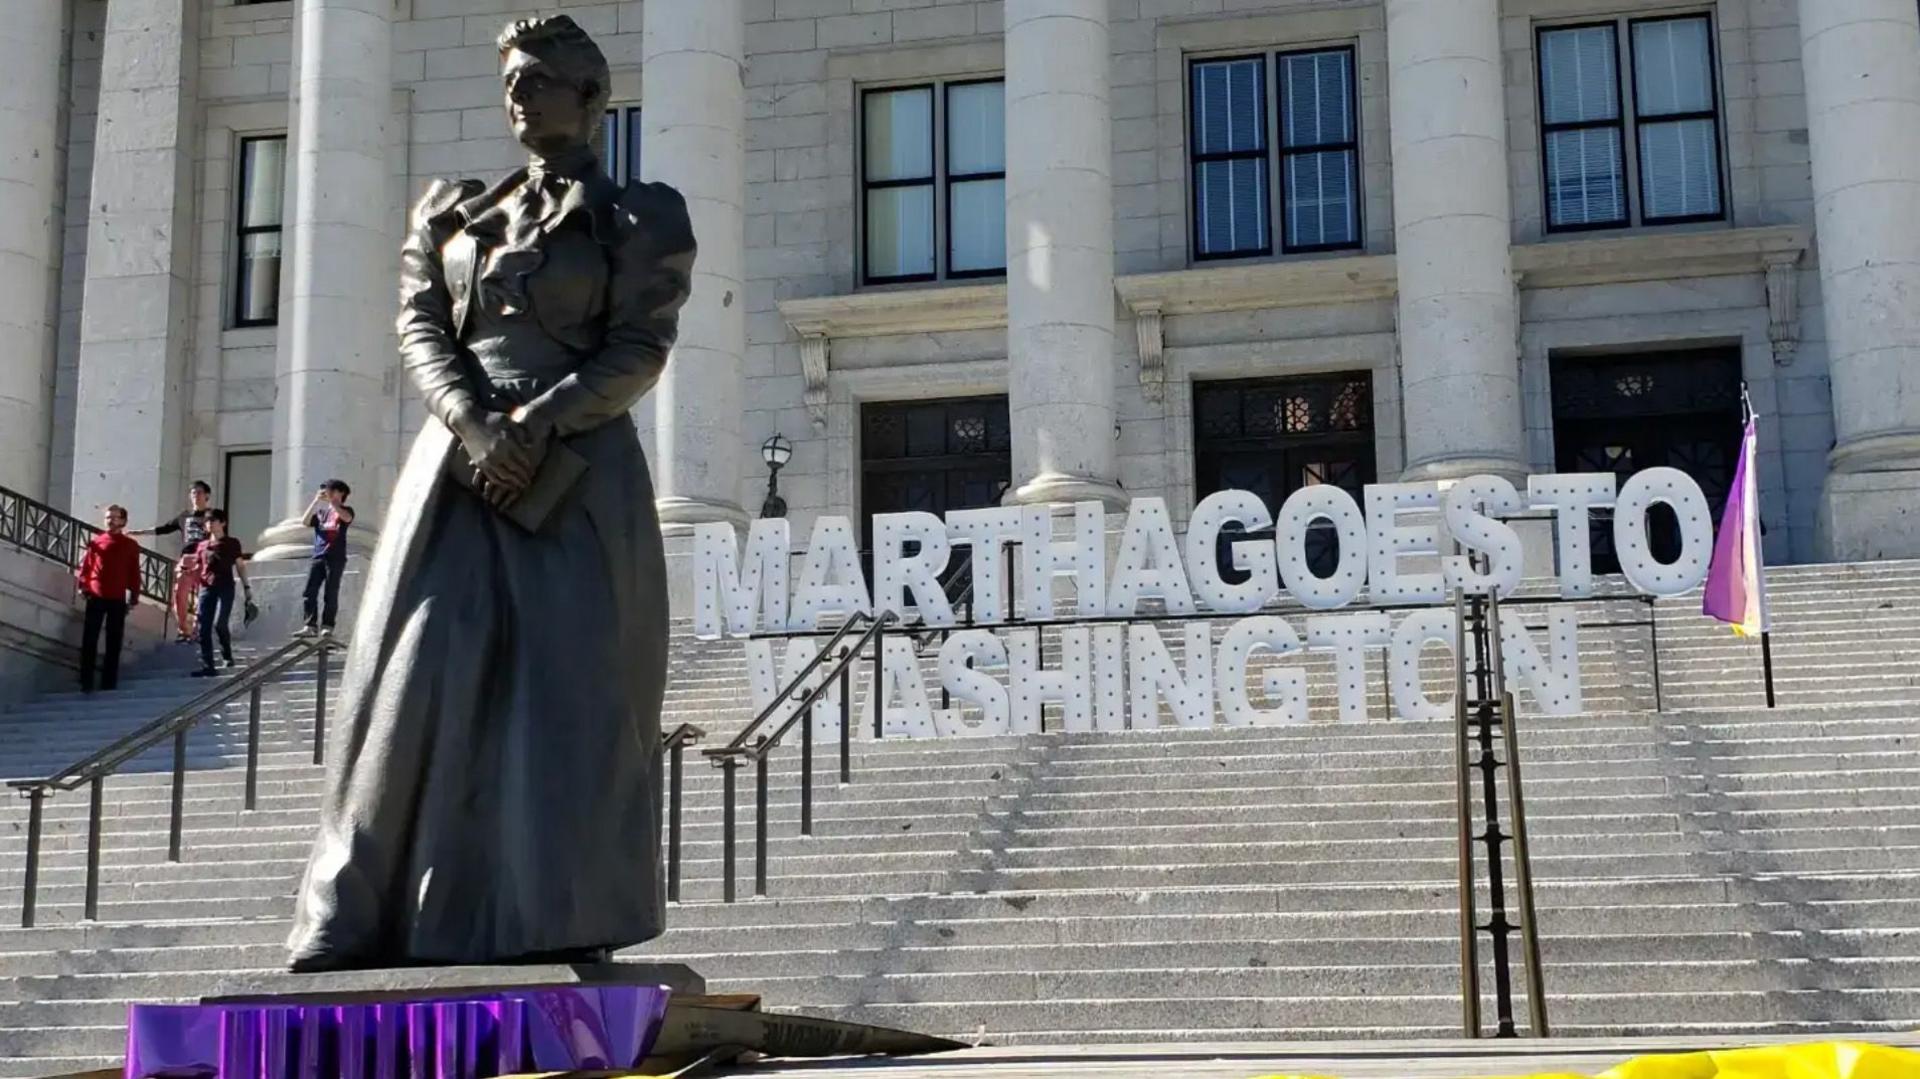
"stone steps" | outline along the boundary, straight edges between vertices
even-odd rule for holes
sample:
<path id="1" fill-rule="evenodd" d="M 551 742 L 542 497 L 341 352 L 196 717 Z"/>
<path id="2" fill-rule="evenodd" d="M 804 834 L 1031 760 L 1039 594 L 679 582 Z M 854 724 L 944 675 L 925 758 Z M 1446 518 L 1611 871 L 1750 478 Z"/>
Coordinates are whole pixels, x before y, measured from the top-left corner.
<path id="1" fill-rule="evenodd" d="M 718 903 L 720 778 L 694 750 L 687 756 L 683 903 L 671 908 L 669 932 L 631 954 L 690 962 L 718 988 L 762 992 L 776 1006 L 1012 1043 L 1453 1034 L 1458 1019 L 1451 723 L 1333 723 L 1330 661 L 1305 661 L 1315 721 L 1300 727 L 1069 733 L 920 742 L 858 738 L 872 713 L 857 711 L 851 787 L 837 785 L 837 731 L 816 740 L 815 838 L 798 837 L 798 735 L 770 759 L 770 897 L 752 899 L 752 772 L 741 777 L 738 904 Z M 1920 1014 L 1920 646 L 1920 563 L 1779 570 L 1772 581 L 1778 710 L 1759 709 L 1758 648 L 1699 618 L 1697 596 L 1658 604 L 1663 714 L 1653 714 L 1648 636 L 1643 628 L 1583 629 L 1586 715 L 1522 717 L 1529 818 L 1551 1007 L 1559 1033 L 1818 1032 L 1910 1027 Z M 80 919 L 87 803 L 83 790 L 47 802 L 38 929 L 0 925 L 0 1077 L 112 1057 L 127 1000 L 189 996 L 228 971 L 274 968 L 325 780 L 310 762 L 311 679 L 267 694 L 259 811 L 240 810 L 245 708 L 207 719 L 188 743 L 197 769 L 186 780 L 184 861 L 166 862 L 171 747 L 162 746 L 107 784 L 100 924 Z M 20 775 L 70 762 L 179 699 L 186 656 L 172 670 L 140 671 L 117 702 L 59 694 L 0 717 L 0 773 Z M 739 642 L 693 642 L 677 622 L 665 727 L 691 719 L 721 741 L 746 721 L 746 666 Z M 0 923 L 18 911 L 25 806 L 0 804 Z M 1447 691 L 1452 667 L 1430 650 L 1422 677 Z M 1383 716 L 1377 655 L 1368 661 L 1369 714 Z M 1617 604 L 1592 606 L 1591 620 L 1640 617 Z M 865 667 L 854 680 L 856 707 L 866 703 Z"/>

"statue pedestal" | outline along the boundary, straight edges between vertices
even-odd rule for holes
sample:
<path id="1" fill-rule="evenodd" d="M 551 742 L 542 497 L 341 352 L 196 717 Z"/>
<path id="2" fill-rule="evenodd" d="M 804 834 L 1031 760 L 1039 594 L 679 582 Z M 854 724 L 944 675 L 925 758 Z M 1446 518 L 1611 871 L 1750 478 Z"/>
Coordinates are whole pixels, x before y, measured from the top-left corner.
<path id="1" fill-rule="evenodd" d="M 277 1075 L 327 1077 L 475 1079 L 528 1072 L 632 1068 L 648 1057 L 665 1022 L 670 998 L 677 992 L 699 994 L 704 980 L 680 964 L 606 963 L 574 966 L 501 966 L 387 969 L 318 974 L 265 974 L 230 979 L 195 1005 L 135 1005 L 129 1012 L 127 1075 L 196 1075 L 224 1079 Z"/>
<path id="2" fill-rule="evenodd" d="M 704 994 L 705 979 L 683 964 L 613 961 L 593 964 L 542 964 L 388 968 L 304 974 L 277 972 L 254 972 L 216 982 L 212 993 L 201 999 L 200 1005 L 287 1004 L 326 1006 L 380 1003 L 417 1003 L 476 994 L 630 986 L 663 987 L 677 994 Z"/>
<path id="3" fill-rule="evenodd" d="M 126 1076 L 195 1076 L 204 1079 L 257 1079 L 262 1076 L 370 1079 L 479 1079 L 536 1072 L 673 1070 L 699 1060 L 730 1060 L 747 1050 L 769 1056 L 908 1055 L 964 1048 L 946 1039 L 809 1017 L 763 1013 L 754 994 L 704 995 L 704 979 L 684 965 L 618 961 L 599 964 L 398 968 L 316 974 L 256 974 L 230 978 L 195 1005 L 134 1005 L 129 1014 Z"/>

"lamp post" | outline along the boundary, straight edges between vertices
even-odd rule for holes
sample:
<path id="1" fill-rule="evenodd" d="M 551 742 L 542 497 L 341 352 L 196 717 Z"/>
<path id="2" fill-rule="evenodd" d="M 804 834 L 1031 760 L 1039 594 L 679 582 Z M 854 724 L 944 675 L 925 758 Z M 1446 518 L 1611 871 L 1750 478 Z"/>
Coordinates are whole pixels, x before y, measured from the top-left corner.
<path id="1" fill-rule="evenodd" d="M 784 518 L 787 512 L 787 503 L 777 492 L 777 474 L 787 464 L 793 454 L 793 444 L 777 432 L 761 443 L 761 455 L 769 470 L 767 494 L 761 509 L 761 517 L 771 519 Z"/>

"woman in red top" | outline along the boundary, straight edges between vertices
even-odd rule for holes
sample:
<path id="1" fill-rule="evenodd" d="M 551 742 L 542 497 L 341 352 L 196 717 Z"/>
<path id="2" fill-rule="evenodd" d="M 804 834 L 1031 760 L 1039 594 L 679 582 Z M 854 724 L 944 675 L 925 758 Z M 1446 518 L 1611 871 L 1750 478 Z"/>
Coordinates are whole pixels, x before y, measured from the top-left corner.
<path id="1" fill-rule="evenodd" d="M 81 650 L 80 683 L 83 692 L 93 692 L 96 663 L 98 659 L 101 689 L 115 690 L 127 611 L 138 603 L 140 578 L 138 543 L 125 533 L 128 512 L 119 505 L 110 505 L 105 512 L 105 530 L 90 541 L 76 574 L 78 588 L 86 601 Z M 102 628 L 105 632 L 104 656 L 98 655 Z"/>

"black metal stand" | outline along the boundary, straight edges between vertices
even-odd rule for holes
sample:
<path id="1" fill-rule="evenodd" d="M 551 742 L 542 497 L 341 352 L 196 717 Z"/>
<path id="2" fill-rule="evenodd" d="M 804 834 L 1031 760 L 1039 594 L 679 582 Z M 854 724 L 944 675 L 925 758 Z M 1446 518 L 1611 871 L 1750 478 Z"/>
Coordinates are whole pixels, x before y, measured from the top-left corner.
<path id="1" fill-rule="evenodd" d="M 1520 931 L 1532 1036 L 1548 1034 L 1519 773 L 1512 697 L 1506 691 L 1501 667 L 1497 602 L 1480 594 L 1456 599 L 1456 729 L 1455 736 L 1458 828 L 1463 1027 L 1467 1037 L 1481 1037 L 1477 934 L 1486 933 L 1491 951 L 1495 1010 L 1495 1037 L 1517 1037 L 1512 970 L 1513 933 Z M 1486 869 L 1488 913 L 1486 923 L 1478 923 L 1475 913 L 1474 841 L 1482 845 Z M 1510 844 L 1519 894 L 1519 922 L 1509 921 L 1506 873 L 1506 847 Z M 1503 828 L 1499 778 L 1503 768 L 1507 773 L 1512 831 Z M 1477 771 L 1484 828 L 1475 833 L 1470 797 Z"/>
<path id="2" fill-rule="evenodd" d="M 1771 632 L 1762 630 L 1761 636 L 1762 653 L 1766 700 L 1767 707 L 1770 709 L 1776 706 L 1773 659 L 1771 645 Z"/>

